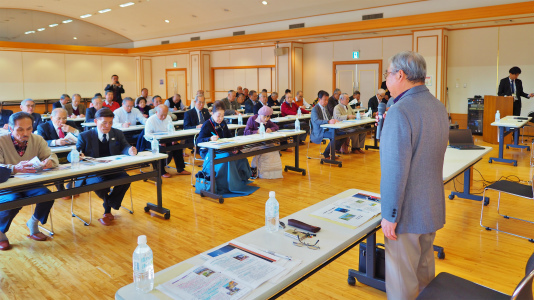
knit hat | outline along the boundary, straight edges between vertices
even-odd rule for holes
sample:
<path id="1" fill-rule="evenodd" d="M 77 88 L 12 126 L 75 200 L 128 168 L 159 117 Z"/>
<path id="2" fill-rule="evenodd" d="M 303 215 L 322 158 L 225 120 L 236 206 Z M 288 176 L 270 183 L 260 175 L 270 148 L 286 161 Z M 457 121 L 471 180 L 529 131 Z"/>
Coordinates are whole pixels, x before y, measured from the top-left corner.
<path id="1" fill-rule="evenodd" d="M 260 110 L 259 108 L 258 115 L 269 116 L 273 114 L 273 109 L 267 106 L 263 106 Z"/>

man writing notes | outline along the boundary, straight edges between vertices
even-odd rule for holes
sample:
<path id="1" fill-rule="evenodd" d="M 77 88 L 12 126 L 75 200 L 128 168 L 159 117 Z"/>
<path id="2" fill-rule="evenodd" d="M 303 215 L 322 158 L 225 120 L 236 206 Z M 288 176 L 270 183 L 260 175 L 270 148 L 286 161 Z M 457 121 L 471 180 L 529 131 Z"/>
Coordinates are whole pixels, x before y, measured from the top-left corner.
<path id="1" fill-rule="evenodd" d="M 318 103 L 314 107 L 311 112 L 311 117 L 312 129 L 310 135 L 310 141 L 316 144 L 320 144 L 324 138 L 331 138 L 331 133 L 325 133 L 324 127 L 323 129 L 320 125 L 329 124 L 334 124 L 340 121 L 332 118 L 332 116 L 328 111 L 327 106 L 329 99 L 329 94 L 323 90 L 318 91 Z M 330 141 L 323 154 L 326 159 L 330 159 L 330 149 L 333 141 Z M 336 149 L 339 149 L 345 140 L 336 140 L 335 145 Z"/>
<path id="2" fill-rule="evenodd" d="M 387 85 L 396 102 L 387 113 L 380 139 L 381 181 L 381 201 L 382 227 L 385 237 L 386 289 L 388 299 L 415 299 L 419 293 L 435 276 L 435 265 L 433 251 L 433 242 L 437 231 L 445 225 L 445 201 L 443 179 L 443 167 L 445 151 L 448 143 L 449 127 L 447 112 L 443 104 L 432 95 L 424 84 L 426 75 L 426 62 L 420 54 L 409 51 L 398 53 L 390 59 L 390 64 L 385 74 Z"/>
<path id="3" fill-rule="evenodd" d="M 233 90 L 229 90 L 228 93 L 228 97 L 224 98 L 221 100 L 225 107 L 225 116 L 230 115 L 235 115 L 242 114 L 238 111 L 241 107 L 241 106 L 236 99 L 236 94 Z"/>
<path id="4" fill-rule="evenodd" d="M 38 135 L 32 134 L 33 128 L 32 126 L 33 120 L 30 114 L 23 112 L 18 112 L 10 116 L 8 123 L 11 133 L 0 136 L 0 166 L 11 169 L 11 174 L 22 173 L 35 173 L 36 169 L 29 161 L 37 156 L 41 162 L 43 169 L 56 168 L 59 163 L 56 155 L 52 153 L 44 139 Z M 33 214 L 26 224 L 30 231 L 29 238 L 38 241 L 45 241 L 46 237 L 43 233 L 39 232 L 38 226 L 38 222 L 45 224 L 54 201 L 38 203 Z M 0 251 L 5 250 L 9 250 L 11 246 L 6 234 L 10 227 L 11 223 L 22 207 L 8 210 L 0 211 Z M 27 197 L 31 197 L 51 193 L 45 186 L 40 186 L 31 190 L 11 193 L 0 196 L 0 202 L 8 202 Z"/>
<path id="5" fill-rule="evenodd" d="M 93 122 L 94 122 L 94 118 L 97 111 L 103 107 L 103 102 L 101 97 L 100 96 L 96 96 L 94 97 L 93 97 L 91 102 L 93 105 L 93 107 L 90 107 L 86 109 L 85 121 L 88 123 Z"/>
<path id="6" fill-rule="evenodd" d="M 350 120 L 356 118 L 356 114 L 359 114 L 359 112 L 354 112 L 349 103 L 349 94 L 343 93 L 340 97 L 338 105 L 334 107 L 334 113 L 333 118 L 339 121 Z M 350 137 L 351 141 L 352 153 L 359 153 L 363 155 L 364 151 L 360 149 L 364 146 L 365 142 L 366 133 L 356 134 Z M 358 129 L 348 129 L 343 132 L 354 132 Z"/>
<path id="7" fill-rule="evenodd" d="M 107 108 L 102 108 L 96 112 L 95 118 L 96 128 L 84 132 L 80 134 L 76 147 L 80 154 L 80 158 L 87 156 L 95 158 L 117 155 L 127 155 L 134 156 L 138 154 L 136 148 L 129 145 L 121 130 L 112 128 L 114 116 L 113 112 Z M 102 218 L 98 219 L 101 224 L 105 226 L 111 225 L 114 218 L 111 212 L 111 208 L 119 211 L 124 196 L 131 185 L 129 183 L 124 185 L 114 186 L 111 190 L 110 187 L 94 191 L 99 198 L 103 199 L 104 213 Z M 108 175 L 104 175 L 92 177 L 88 177 L 76 183 L 77 186 L 83 185 L 84 180 L 86 184 L 96 184 L 108 180 L 122 178 L 130 176 L 125 172 L 121 172 Z"/>
<path id="8" fill-rule="evenodd" d="M 62 108 L 57 108 L 52 111 L 51 116 L 51 120 L 44 123 L 38 126 L 37 130 L 39 135 L 43 137 L 46 141 L 50 147 L 58 146 L 62 146 L 76 143 L 73 141 L 72 143 L 67 137 L 68 133 L 72 133 L 73 135 L 78 136 L 79 132 L 76 128 L 76 124 L 71 121 L 67 121 L 68 116 L 66 110 Z"/>
<path id="9" fill-rule="evenodd" d="M 143 115 L 137 108 L 134 108 L 134 102 L 132 98 L 127 97 L 123 99 L 122 107 L 114 111 L 114 115 L 113 126 L 115 128 L 126 128 L 137 125 L 137 121 L 138 122 L 144 125 L 147 119 Z"/>
<path id="10" fill-rule="evenodd" d="M 524 93 L 523 88 L 522 81 L 517 78 L 521 74 L 521 70 L 518 66 L 513 66 L 509 71 L 509 76 L 505 78 L 501 79 L 498 90 L 498 96 L 511 96 L 514 98 L 513 107 L 513 115 L 518 116 L 521 114 L 521 109 L 522 105 L 521 101 L 521 97 L 529 98 L 534 96 L 534 93 L 528 94 Z"/>

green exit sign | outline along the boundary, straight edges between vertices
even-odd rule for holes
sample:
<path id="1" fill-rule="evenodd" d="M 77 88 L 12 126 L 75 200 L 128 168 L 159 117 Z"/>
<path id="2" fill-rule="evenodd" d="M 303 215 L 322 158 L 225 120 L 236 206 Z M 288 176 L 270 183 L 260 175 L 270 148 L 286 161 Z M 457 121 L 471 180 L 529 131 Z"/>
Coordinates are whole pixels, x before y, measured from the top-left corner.
<path id="1" fill-rule="evenodd" d="M 173 62 L 173 67 L 176 68 L 177 66 L 177 62 Z"/>
<path id="2" fill-rule="evenodd" d="M 353 59 L 359 59 L 360 57 L 360 51 L 354 51 L 353 54 Z"/>

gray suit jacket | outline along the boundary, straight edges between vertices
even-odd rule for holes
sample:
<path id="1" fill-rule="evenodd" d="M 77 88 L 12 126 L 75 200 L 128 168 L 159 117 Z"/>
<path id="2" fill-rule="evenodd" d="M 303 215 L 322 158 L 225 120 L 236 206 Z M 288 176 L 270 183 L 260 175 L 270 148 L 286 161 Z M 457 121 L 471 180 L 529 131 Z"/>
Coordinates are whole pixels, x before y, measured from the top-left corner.
<path id="1" fill-rule="evenodd" d="M 390 108 L 385 119 L 380 141 L 381 179 L 381 201 L 382 217 L 391 222 L 397 222 L 396 234 L 409 233 L 422 234 L 434 232 L 443 227 L 445 223 L 445 202 L 443 176 L 444 155 L 447 146 L 449 131 L 447 112 L 443 104 L 433 96 L 423 84 L 409 89 L 396 104 Z"/>
<path id="2" fill-rule="evenodd" d="M 227 97 L 220 100 L 224 103 L 225 107 L 225 116 L 228 115 L 235 115 L 235 111 L 241 108 L 239 103 L 234 98 L 234 101 L 229 101 L 229 99 Z"/>
<path id="3" fill-rule="evenodd" d="M 325 120 L 322 112 L 321 107 L 318 103 L 317 105 L 315 105 L 311 112 L 311 126 L 310 139 L 313 143 L 320 144 L 323 138 L 324 133 L 324 129 L 320 127 L 320 125 L 327 124 L 329 120 Z M 325 106 L 325 110 L 328 112 L 327 108 Z"/>

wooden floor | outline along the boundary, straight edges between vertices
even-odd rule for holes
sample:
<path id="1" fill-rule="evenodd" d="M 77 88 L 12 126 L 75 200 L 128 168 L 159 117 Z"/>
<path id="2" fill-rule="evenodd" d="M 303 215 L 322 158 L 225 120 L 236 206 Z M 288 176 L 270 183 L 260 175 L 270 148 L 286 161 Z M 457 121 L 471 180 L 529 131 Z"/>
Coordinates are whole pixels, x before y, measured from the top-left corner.
<path id="1" fill-rule="evenodd" d="M 306 159 L 306 146 L 301 146 L 300 164 L 307 169 L 306 177 L 296 173 L 284 173 L 284 179 L 254 181 L 261 188 L 251 196 L 226 199 L 223 205 L 196 195 L 190 184 L 190 177 L 175 177 L 163 180 L 163 205 L 171 210 L 171 220 L 165 220 L 158 215 L 144 213 L 143 208 L 147 201 L 155 202 L 155 185 L 149 182 L 132 183 L 135 213 L 131 215 L 123 210 L 117 212 L 114 226 L 104 227 L 97 220 L 103 212 L 101 201 L 93 194 L 93 222 L 88 228 L 70 215 L 70 200 L 56 200 L 53 213 L 55 234 L 51 241 L 37 242 L 27 239 L 28 230 L 24 224 L 30 215 L 30 207 L 24 208 L 15 219 L 8 234 L 13 250 L 0 253 L 0 299 L 63 299 L 68 298 L 97 299 L 112 299 L 119 288 L 132 282 L 132 255 L 138 235 L 147 234 L 149 246 L 153 249 L 156 272 L 262 226 L 264 222 L 264 205 L 270 191 L 276 191 L 281 216 L 286 216 L 350 188 L 379 192 L 380 170 L 378 151 L 368 150 L 365 155 L 344 155 L 342 168 Z M 493 231 L 485 231 L 479 224 L 481 204 L 475 201 L 461 199 L 447 200 L 447 224 L 438 233 L 434 244 L 445 247 L 446 259 L 436 261 L 437 273 L 445 271 L 510 294 L 523 275 L 525 263 L 534 249 L 534 245 L 526 240 Z M 347 285 L 347 270 L 358 266 L 358 246 L 284 295 L 282 299 L 385 299 L 384 293 L 358 283 L 354 286 Z M 519 167 L 497 163 L 489 164 L 486 157 L 498 155 L 496 148 L 474 167 L 488 180 L 493 181 L 503 176 L 514 175 L 525 181 L 531 180 L 533 172 L 529 164 L 530 152 L 512 149 L 505 152 L 505 156 L 519 159 Z M 490 194 L 491 202 L 485 213 L 488 224 L 526 235 L 534 238 L 534 224 L 496 217 L 497 194 Z M 501 211 L 533 220 L 534 202 L 503 196 Z M 87 216 L 88 195 L 84 194 L 77 201 L 74 209 L 82 215 Z M 292 164 L 294 154 L 283 152 L 282 162 Z M 481 177 L 476 171 L 474 189 L 482 190 Z M 462 187 L 463 175 L 454 182 L 458 190 Z M 311 145 L 311 152 L 318 156 L 319 146 Z M 454 186 L 450 182 L 446 187 L 447 195 Z M 377 240 L 384 241 L 380 231 Z M 130 205 L 127 197 L 123 204 Z"/>

